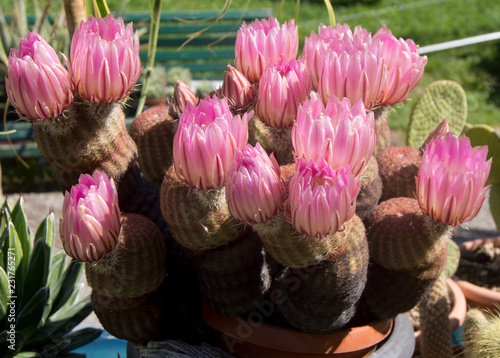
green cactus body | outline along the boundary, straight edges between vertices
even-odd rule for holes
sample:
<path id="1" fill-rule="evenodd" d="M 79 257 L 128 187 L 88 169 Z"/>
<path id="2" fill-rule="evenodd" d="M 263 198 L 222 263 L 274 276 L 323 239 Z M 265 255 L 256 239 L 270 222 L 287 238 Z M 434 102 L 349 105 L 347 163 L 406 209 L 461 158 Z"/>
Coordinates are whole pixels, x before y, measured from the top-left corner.
<path id="1" fill-rule="evenodd" d="M 497 314 L 489 318 L 486 327 L 478 332 L 477 333 L 474 339 L 473 344 L 470 350 L 467 350 L 467 358 L 496 358 L 500 356 L 500 343 L 498 338 L 500 330 L 500 318 Z"/>
<path id="2" fill-rule="evenodd" d="M 86 264 L 86 276 L 89 286 L 98 294 L 121 299 L 137 297 L 147 294 L 156 290 L 165 278 L 166 274 L 166 251 L 165 244 L 157 227 L 152 221 L 141 215 L 124 213 L 122 217 L 122 221 L 118 244 L 114 250 L 99 261 Z"/>
<path id="3" fill-rule="evenodd" d="M 374 261 L 389 269 L 396 270 L 408 270 L 423 267 L 434 259 L 436 252 L 436 242 L 443 237 L 448 238 L 450 231 L 448 226 L 433 222 L 420 208 L 416 199 L 399 197 L 387 200 L 379 204 L 368 221 L 368 235 L 370 247 L 370 254 Z"/>
<path id="4" fill-rule="evenodd" d="M 101 324 L 109 333 L 118 338 L 144 345 L 151 340 L 158 340 L 164 338 L 161 334 L 162 330 L 162 303 L 158 295 L 148 294 L 139 297 L 129 298 L 119 298 L 102 295 L 93 290 L 91 297 L 93 309 Z"/>
<path id="5" fill-rule="evenodd" d="M 464 356 L 467 358 L 471 358 L 475 357 L 475 352 L 474 343 L 477 339 L 478 335 L 486 329 L 489 323 L 489 321 L 485 314 L 483 310 L 476 308 L 472 308 L 467 311 L 463 326 L 463 339 L 465 348 L 464 351 Z"/>
<path id="6" fill-rule="evenodd" d="M 165 105 L 160 105 L 148 109 L 135 118 L 129 129 L 129 133 L 137 145 L 139 166 L 142 172 L 147 179 L 160 186 L 165 174 L 166 170 L 173 164 L 173 140 L 177 127 L 178 121 L 174 121 L 170 116 L 169 111 L 169 106 Z"/>
<path id="7" fill-rule="evenodd" d="M 376 156 L 379 168 L 379 172 L 382 182 L 382 193 L 381 200 L 384 201 L 392 198 L 401 197 L 406 197 L 413 198 L 416 191 L 416 186 L 415 177 L 418 173 L 421 161 L 421 156 L 419 150 L 411 147 L 403 146 L 394 146 L 386 149 L 380 152 Z"/>
<path id="8" fill-rule="evenodd" d="M 271 218 L 264 223 L 254 225 L 253 228 L 258 234 L 262 241 L 268 253 L 277 261 L 281 264 L 288 267 L 297 268 L 304 267 L 317 264 L 329 257 L 333 257 L 341 255 L 345 249 L 352 227 L 346 223 L 346 229 L 333 235 L 329 235 L 319 239 L 315 237 L 309 237 L 296 231 L 292 224 L 285 220 L 282 213 Z"/>
<path id="9" fill-rule="evenodd" d="M 257 235 L 249 229 L 243 236 L 224 245 L 195 254 L 194 259 L 197 268 L 200 291 L 206 302 L 219 313 L 234 316 L 244 315 L 252 311 L 263 298 L 269 287 L 270 280 L 265 280 L 261 277 L 264 263 L 263 246 Z"/>
<path id="10" fill-rule="evenodd" d="M 137 149 L 134 142 L 127 132 L 125 122 L 125 117 L 120 104 L 115 103 L 109 104 L 97 104 L 75 100 L 68 108 L 66 112 L 58 118 L 36 121 L 33 126 L 33 130 L 36 142 L 42 156 L 51 164 L 54 169 L 56 179 L 63 190 L 69 190 L 71 186 L 77 183 L 79 176 L 83 173 L 93 173 L 96 169 L 119 181 L 137 156 Z"/>
<path id="11" fill-rule="evenodd" d="M 361 180 L 360 191 L 357 197 L 356 210 L 356 214 L 363 220 L 367 219 L 375 209 L 381 197 L 383 188 L 382 187 L 382 181 L 380 177 L 378 164 L 375 156 L 372 156 L 367 165 L 360 174 Z"/>
<path id="12" fill-rule="evenodd" d="M 273 153 L 277 161 L 281 165 L 285 165 L 294 162 L 292 141 L 291 138 L 291 127 L 287 128 L 274 128 L 269 126 L 264 123 L 255 115 L 249 122 L 249 142 L 253 145 L 258 141 L 266 151 L 268 153 Z"/>
<path id="13" fill-rule="evenodd" d="M 291 325 L 303 331 L 317 334 L 330 333 L 340 329 L 346 325 L 355 314 L 357 305 L 365 286 L 369 259 L 368 247 L 363 223 L 359 217 L 355 216 L 345 224 L 348 232 L 345 250 L 340 254 L 325 258 L 322 262 L 316 265 L 300 268 L 288 268 L 280 281 L 280 288 L 283 293 L 283 302 L 278 308 Z"/>
<path id="14" fill-rule="evenodd" d="M 375 155 L 381 151 L 391 146 L 392 137 L 390 128 L 388 125 L 387 120 L 390 113 L 391 107 L 387 106 L 382 106 L 373 109 L 375 117 L 375 124 L 376 144 L 374 150 Z"/>
<path id="15" fill-rule="evenodd" d="M 448 318 L 450 310 L 450 297 L 446 281 L 447 277 L 443 274 L 439 276 L 429 293 L 419 305 L 420 321 L 422 334 L 421 339 L 421 353 L 423 358 L 451 358 L 454 356 L 452 350 L 450 324 Z"/>
<path id="16" fill-rule="evenodd" d="M 167 172 L 161 187 L 161 212 L 169 227 L 171 233 L 175 240 L 189 250 L 200 251 L 215 248 L 241 236 L 244 230 L 244 224 L 230 215 L 225 196 L 225 187 L 207 190 L 197 189 L 186 184 L 177 177 L 173 165 Z"/>
<path id="17" fill-rule="evenodd" d="M 467 100 L 465 92 L 461 86 L 457 83 L 452 81 L 437 81 L 432 83 L 427 87 L 422 95 L 416 102 L 411 113 L 407 134 L 407 144 L 412 147 L 417 148 L 421 145 L 431 132 L 445 119 L 447 119 L 452 133 L 459 136 L 462 132 L 467 118 Z"/>

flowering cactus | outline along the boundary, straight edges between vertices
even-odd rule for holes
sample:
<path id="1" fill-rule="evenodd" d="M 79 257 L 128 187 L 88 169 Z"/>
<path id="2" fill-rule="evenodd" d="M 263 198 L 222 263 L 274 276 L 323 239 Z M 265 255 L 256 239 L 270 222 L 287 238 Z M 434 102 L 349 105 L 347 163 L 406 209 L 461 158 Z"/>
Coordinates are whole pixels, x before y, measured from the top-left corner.
<path id="1" fill-rule="evenodd" d="M 275 64 L 267 67 L 264 71 L 259 83 L 258 97 L 256 105 L 256 111 L 259 118 L 269 126 L 276 128 L 284 128 L 292 126 L 293 122 L 297 115 L 297 109 L 301 102 L 305 100 L 311 90 L 311 83 L 306 70 L 306 65 L 293 59 L 290 61 L 283 59 Z"/>
<path id="2" fill-rule="evenodd" d="M 383 105 L 391 105 L 402 102 L 408 98 L 411 90 L 415 87 L 422 78 L 427 60 L 427 56 L 420 56 L 418 52 L 418 47 L 411 39 L 405 40 L 401 38 L 399 40 L 394 37 L 386 26 L 382 26 L 373 37 L 374 46 L 379 46 L 382 48 L 384 63 L 387 67 L 388 71 L 387 81 L 384 87 L 383 95 L 380 103 Z"/>
<path id="3" fill-rule="evenodd" d="M 242 118 L 238 115 L 233 117 L 231 113 L 226 99 L 219 100 L 215 95 L 211 98 L 208 96 L 201 100 L 196 107 L 189 104 L 179 119 L 179 128 L 174 137 L 173 152 L 175 169 L 177 176 L 187 183 L 199 189 L 209 189 L 218 187 L 225 184 L 227 172 L 232 164 L 235 153 L 242 150 L 248 141 L 248 120 L 252 117 L 253 112 L 245 113 Z"/>
<path id="4" fill-rule="evenodd" d="M 487 146 L 472 148 L 470 141 L 465 135 L 459 138 L 449 133 L 443 139 L 439 138 L 430 142 L 424 152 L 418 175 L 416 176 L 417 194 L 417 199 L 421 208 L 436 222 L 456 226 L 471 220 L 477 215 L 485 199 L 486 193 L 489 187 L 484 187 L 491 168 L 491 159 L 486 161 Z"/>
<path id="5" fill-rule="evenodd" d="M 361 99 L 356 102 L 352 107 L 348 99 L 338 100 L 335 96 L 331 97 L 325 108 L 317 94 L 312 92 L 309 100 L 305 101 L 298 109 L 297 119 L 292 129 L 292 141 L 296 156 L 315 161 L 322 157 L 333 169 L 351 165 L 353 175 L 359 175 L 368 162 L 373 153 L 375 145 L 374 119 L 373 112 L 366 112 Z"/>
<path id="6" fill-rule="evenodd" d="M 225 72 L 224 79 L 221 87 L 222 95 L 227 98 L 230 104 L 235 108 L 245 108 L 251 104 L 252 104 L 255 98 L 256 94 L 255 90 L 249 80 L 239 71 L 234 67 L 228 64 L 227 69 Z"/>
<path id="7" fill-rule="evenodd" d="M 248 144 L 242 152 L 237 153 L 235 160 L 235 164 L 230 171 L 228 175 L 228 180 L 226 184 L 226 197 L 231 214 L 236 218 L 250 225 L 264 222 L 276 214 L 280 207 L 283 200 L 283 194 L 280 176 L 280 169 L 272 154 L 270 158 L 258 142 L 254 148 Z"/>
<path id="8" fill-rule="evenodd" d="M 8 75 L 5 79 L 7 94 L 10 102 L 16 109 L 21 117 L 28 120 L 34 120 L 58 117 L 69 105 L 73 100 L 73 86 L 69 73 L 62 65 L 54 49 L 36 32 L 28 32 L 27 37 L 19 39 L 19 50 L 11 49 L 9 56 Z"/>
<path id="9" fill-rule="evenodd" d="M 128 96 L 133 89 L 142 71 L 139 55 L 139 41 L 138 32 L 134 34 L 131 22 L 125 27 L 122 18 L 115 19 L 111 13 L 102 19 L 90 16 L 86 22 L 82 22 L 75 32 L 72 39 L 70 56 L 71 60 L 71 69 L 74 83 L 79 96 L 95 103 L 106 103 L 117 102 Z"/>
<path id="10" fill-rule="evenodd" d="M 359 179 L 352 175 L 349 167 L 340 168 L 334 171 L 322 158 L 316 162 L 298 158 L 296 165 L 296 172 L 289 183 L 289 197 L 285 206 L 286 213 L 296 230 L 309 236 L 321 237 L 325 235 L 331 235 L 342 229 L 342 224 L 354 216 L 356 205 L 356 197 L 359 191 L 360 184 Z"/>
<path id="11" fill-rule="evenodd" d="M 71 192 L 66 192 L 63 204 L 63 216 L 60 222 L 60 232 L 63 248 L 68 255 L 80 261 L 87 262 L 100 260 L 117 246 L 121 218 L 116 189 L 113 179 L 109 180 L 105 173 L 96 172 L 91 176 L 87 174 L 80 176 L 79 183 L 71 188 Z"/>
<path id="12" fill-rule="evenodd" d="M 276 18 L 271 16 L 268 20 L 264 19 L 260 21 L 256 20 L 250 24 L 243 23 L 237 34 L 235 46 L 235 66 L 250 82 L 254 83 L 258 82 L 263 72 L 267 66 L 278 61 L 279 59 L 284 58 L 288 60 L 296 58 L 298 50 L 298 28 L 295 24 L 294 18 L 288 22 L 280 25 Z"/>

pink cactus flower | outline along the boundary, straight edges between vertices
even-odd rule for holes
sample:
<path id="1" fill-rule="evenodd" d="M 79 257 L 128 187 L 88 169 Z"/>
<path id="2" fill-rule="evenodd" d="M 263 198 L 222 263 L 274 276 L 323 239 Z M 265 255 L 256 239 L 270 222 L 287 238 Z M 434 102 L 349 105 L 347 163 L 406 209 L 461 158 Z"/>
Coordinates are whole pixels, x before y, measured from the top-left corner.
<path id="1" fill-rule="evenodd" d="M 223 83 L 221 88 L 223 96 L 227 98 L 230 103 L 237 108 L 244 108 L 251 104 L 254 100 L 256 95 L 255 89 L 248 79 L 239 71 L 234 67 L 228 64 L 227 69 L 225 73 Z"/>
<path id="2" fill-rule="evenodd" d="M 36 32 L 28 32 L 27 37 L 19 39 L 19 50 L 11 49 L 9 54 L 8 75 L 5 79 L 6 89 L 9 100 L 23 119 L 34 120 L 58 117 L 69 105 L 73 100 L 73 85 L 69 73 L 62 65 L 54 49 Z"/>
<path id="3" fill-rule="evenodd" d="M 297 157 L 303 157 L 309 160 L 316 161 L 321 158 L 325 160 L 334 169 L 351 165 L 353 175 L 358 176 L 366 165 L 373 153 L 376 140 L 374 128 L 374 112 L 366 112 L 362 100 L 358 100 L 352 107 L 348 99 L 338 100 L 335 96 L 331 97 L 325 108 L 316 92 L 312 92 L 309 99 L 304 102 L 298 109 L 297 119 L 292 129 L 292 143 Z"/>
<path id="4" fill-rule="evenodd" d="M 484 187 L 491 168 L 491 160 L 486 160 L 488 150 L 487 146 L 472 148 L 470 141 L 465 135 L 459 138 L 448 132 L 444 138 L 439 138 L 429 143 L 424 152 L 418 175 L 416 177 L 417 192 L 416 196 L 420 206 L 435 222 L 456 226 L 471 220 L 477 215 L 485 199 L 489 187 Z"/>
<path id="5" fill-rule="evenodd" d="M 268 20 L 264 19 L 260 21 L 256 20 L 249 24 L 243 23 L 238 31 L 235 44 L 235 67 L 252 83 L 258 82 L 262 74 L 267 66 L 276 62 L 282 58 L 289 60 L 296 58 L 298 51 L 298 28 L 295 24 L 294 18 L 281 26 L 275 17 L 271 16 Z"/>
<path id="6" fill-rule="evenodd" d="M 382 26 L 373 37 L 373 45 L 382 47 L 384 62 L 388 70 L 388 74 L 387 81 L 384 88 L 383 95 L 380 101 L 381 105 L 391 105 L 402 102 L 408 98 L 411 91 L 418 84 L 422 77 L 424 72 L 424 68 L 427 62 L 427 56 L 419 56 L 418 47 L 411 39 L 405 40 L 401 38 L 399 40 L 394 37 L 386 26 Z"/>
<path id="7" fill-rule="evenodd" d="M 125 27 L 122 17 L 115 19 L 111 13 L 104 18 L 95 18 L 91 16 L 76 29 L 72 39 L 70 53 L 73 81 L 79 96 L 95 103 L 106 103 L 117 102 L 128 96 L 133 90 L 142 70 L 139 54 L 139 41 L 138 32 L 134 34 L 131 22 Z"/>
<path id="8" fill-rule="evenodd" d="M 173 153 L 175 169 L 178 177 L 190 185 L 200 189 L 208 189 L 220 187 L 225 184 L 227 173 L 234 160 L 234 156 L 237 151 L 242 151 L 248 140 L 248 120 L 253 116 L 253 112 L 245 113 L 242 118 L 238 115 L 233 117 L 231 113 L 226 99 L 219 99 L 214 95 L 211 99 L 208 95 L 195 106 L 189 104 L 179 119 L 179 127 L 174 137 Z"/>
<path id="9" fill-rule="evenodd" d="M 306 37 L 304 42 L 303 51 L 300 60 L 306 63 L 306 67 L 312 80 L 313 88 L 317 91 L 319 83 L 319 78 L 322 72 L 325 53 L 329 51 L 336 51 L 334 52 L 346 51 L 351 54 L 361 51 L 366 47 L 366 42 L 369 41 L 370 34 L 360 26 L 356 26 L 353 34 L 348 24 L 337 24 L 334 28 L 320 24 L 317 34 L 312 31 L 310 37 Z"/>
<path id="10" fill-rule="evenodd" d="M 259 82 L 259 87 L 256 108 L 256 112 L 259 118 L 267 125 L 276 128 L 284 128 L 291 127 L 297 115 L 297 108 L 307 97 L 311 90 L 312 86 L 304 63 L 293 60 L 288 61 L 284 59 L 273 65 L 268 66 L 264 72 Z"/>
<path id="11" fill-rule="evenodd" d="M 172 106 L 177 110 L 179 114 L 183 112 L 187 107 L 189 103 L 196 105 L 199 101 L 199 100 L 189 86 L 181 80 L 177 80 L 176 84 L 174 86 L 174 90 L 172 98 Z"/>
<path id="12" fill-rule="evenodd" d="M 349 167 L 345 167 L 334 170 L 322 158 L 316 162 L 307 160 L 303 158 L 299 158 L 296 163 L 296 172 L 289 183 L 289 196 L 285 205 L 285 214 L 298 232 L 320 238 L 325 235 L 331 235 L 342 229 L 342 225 L 354 215 L 356 207 L 356 198 L 359 192 L 360 182 L 351 172 Z"/>
<path id="13" fill-rule="evenodd" d="M 63 247 L 67 254 L 79 261 L 86 262 L 96 261 L 102 258 L 116 247 L 121 226 L 121 217 L 118 202 L 118 196 L 113 179 L 109 180 L 105 173 L 94 172 L 92 176 L 85 174 L 80 176 L 78 184 L 72 187 L 70 193 L 66 192 L 63 204 L 63 216 L 60 222 L 60 234 Z"/>
<path id="14" fill-rule="evenodd" d="M 284 194 L 282 188 L 282 182 L 280 178 L 280 169 L 278 164 L 273 155 L 269 156 L 258 142 L 254 148 L 248 144 L 242 152 L 238 152 L 235 158 L 235 164 L 229 172 L 226 187 L 226 197 L 229 209 L 233 217 L 250 225 L 264 222 L 276 214 L 279 210 L 282 203 Z"/>

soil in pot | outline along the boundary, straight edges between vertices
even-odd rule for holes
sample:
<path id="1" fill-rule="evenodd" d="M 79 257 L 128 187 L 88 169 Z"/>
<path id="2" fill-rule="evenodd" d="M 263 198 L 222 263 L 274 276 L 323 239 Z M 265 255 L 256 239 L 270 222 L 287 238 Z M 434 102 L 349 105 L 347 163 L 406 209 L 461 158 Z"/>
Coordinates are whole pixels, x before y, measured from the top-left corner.
<path id="1" fill-rule="evenodd" d="M 455 277 L 457 283 L 463 291 L 469 306 L 477 308 L 494 309 L 500 304 L 500 236 L 499 238 L 481 239 L 466 242 L 461 245 L 461 255 L 460 262 Z"/>

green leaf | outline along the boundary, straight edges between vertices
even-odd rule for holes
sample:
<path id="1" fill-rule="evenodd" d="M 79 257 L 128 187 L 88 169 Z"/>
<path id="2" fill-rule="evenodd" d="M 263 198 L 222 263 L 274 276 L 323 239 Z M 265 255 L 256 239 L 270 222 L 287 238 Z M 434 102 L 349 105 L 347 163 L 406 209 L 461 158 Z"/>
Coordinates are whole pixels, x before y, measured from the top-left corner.
<path id="1" fill-rule="evenodd" d="M 15 276 L 15 292 L 14 296 L 22 297 L 22 289 L 24 277 L 24 273 L 22 268 L 22 264 L 23 254 L 21 243 L 19 239 L 18 235 L 13 223 L 9 221 L 7 230 L 8 236 L 7 248 L 6 257 L 6 272 L 9 277 Z"/>
<path id="2" fill-rule="evenodd" d="M 24 306 L 39 289 L 46 286 L 48 273 L 48 263 L 49 259 L 48 254 L 48 249 L 44 241 L 38 240 L 35 244 L 30 260 L 23 287 L 23 295 L 21 301 L 21 306 Z"/>
<path id="3" fill-rule="evenodd" d="M 61 289 L 65 277 L 64 277 L 67 259 L 65 252 L 61 251 L 52 258 L 47 281 L 47 286 L 50 291 L 50 296 L 48 308 L 50 309 L 46 313 L 46 318 L 50 312 L 55 301 Z"/>
<path id="4" fill-rule="evenodd" d="M 49 290 L 45 287 L 43 287 L 30 299 L 26 306 L 22 307 L 18 315 L 16 322 L 16 328 L 20 330 L 25 338 L 27 340 L 39 327 L 43 326 L 44 323 L 42 319 L 45 306 L 49 296 Z"/>
<path id="5" fill-rule="evenodd" d="M 6 316 L 6 312 L 7 314 L 8 308 L 7 303 L 9 302 L 9 298 L 7 297 L 11 296 L 9 290 L 9 284 L 7 275 L 4 270 L 0 266 L 0 323 Z M 0 327 L 2 327 L 1 324 Z"/>
<path id="6" fill-rule="evenodd" d="M 66 336 L 71 340 L 71 342 L 66 351 L 71 351 L 76 349 L 89 343 L 100 337 L 103 331 L 104 330 L 93 328 L 85 328 L 80 330 L 72 332 Z"/>
<path id="7" fill-rule="evenodd" d="M 41 240 L 46 243 L 46 245 L 50 248 L 49 257 L 51 257 L 54 245 L 55 239 L 55 227 L 54 223 L 55 219 L 54 213 L 50 213 L 40 224 L 35 234 L 34 245 L 37 241 Z"/>
<path id="8" fill-rule="evenodd" d="M 28 258 L 30 257 L 31 249 L 31 243 L 30 234 L 24 209 L 24 200 L 21 196 L 12 210 L 11 215 L 11 219 L 14 224 L 20 240 L 23 253 L 23 259 L 22 263 L 23 267 L 23 273 L 26 272 L 28 265 Z"/>
<path id="9" fill-rule="evenodd" d="M 14 358 L 35 358 L 40 357 L 40 353 L 36 352 L 28 351 L 23 351 L 25 352 L 21 352 L 15 355 Z"/>
<path id="10" fill-rule="evenodd" d="M 75 288 L 83 273 L 84 266 L 82 263 L 72 259 L 66 271 L 66 273 L 60 291 L 55 300 L 52 307 L 51 314 L 57 311 L 63 306 L 64 306 L 69 299 L 72 295 Z"/>
<path id="11" fill-rule="evenodd" d="M 85 283 L 81 283 L 76 285 L 75 289 L 64 305 L 56 311 L 53 311 L 49 319 L 52 322 L 69 317 L 71 314 L 71 312 L 75 312 L 79 309 L 78 307 L 82 305 L 82 301 L 90 300 L 90 296 L 88 296 L 81 301 L 77 303 L 78 300 L 85 287 Z"/>
<path id="12" fill-rule="evenodd" d="M 472 147 L 488 145 L 488 152 L 487 159 L 492 158 L 492 163 L 490 173 L 486 184 L 495 184 L 500 183 L 500 135 L 496 132 L 494 128 L 487 125 L 476 125 L 465 132 L 466 136 L 470 139 Z"/>

